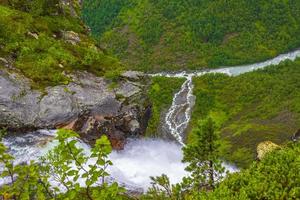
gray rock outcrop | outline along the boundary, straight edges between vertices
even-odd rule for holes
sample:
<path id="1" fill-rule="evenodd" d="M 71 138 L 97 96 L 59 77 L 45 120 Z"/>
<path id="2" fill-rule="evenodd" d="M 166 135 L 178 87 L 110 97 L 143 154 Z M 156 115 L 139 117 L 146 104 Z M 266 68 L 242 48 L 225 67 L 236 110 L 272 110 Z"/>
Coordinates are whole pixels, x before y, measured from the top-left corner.
<path id="1" fill-rule="evenodd" d="M 129 80 L 125 75 L 114 90 L 110 88 L 110 82 L 101 77 L 97 77 L 87 72 L 81 72 L 71 75 L 73 81 L 67 85 L 63 85 L 46 88 L 44 92 L 32 90 L 30 87 L 30 81 L 21 75 L 1 69 L 0 72 L 0 127 L 8 128 L 11 131 L 22 132 L 39 129 L 46 129 L 65 128 L 74 130 L 80 133 L 83 139 L 88 142 L 92 143 L 103 134 L 107 135 L 111 141 L 114 149 L 122 149 L 127 137 L 138 137 L 144 133 L 151 111 L 151 107 L 145 92 L 148 85 L 148 81 L 146 77 L 139 73 L 139 78 Z"/>

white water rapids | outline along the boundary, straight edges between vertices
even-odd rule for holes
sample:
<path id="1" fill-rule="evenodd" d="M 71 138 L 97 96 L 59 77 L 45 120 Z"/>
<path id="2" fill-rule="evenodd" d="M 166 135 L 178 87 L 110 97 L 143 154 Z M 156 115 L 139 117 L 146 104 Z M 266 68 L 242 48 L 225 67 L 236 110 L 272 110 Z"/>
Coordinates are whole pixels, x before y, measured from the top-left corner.
<path id="1" fill-rule="evenodd" d="M 172 183 L 178 183 L 187 174 L 184 169 L 185 165 L 181 162 L 182 158 L 181 146 L 177 142 L 149 139 L 140 139 L 138 140 L 129 140 L 124 150 L 122 151 L 113 151 L 108 158 L 113 162 L 113 166 L 107 169 L 111 176 L 108 181 L 116 181 L 121 185 L 132 191 L 146 191 L 149 186 L 150 188 L 150 176 L 159 176 L 166 173 L 169 177 Z M 3 140 L 4 144 L 9 147 L 9 151 L 15 158 L 15 164 L 24 163 L 28 162 L 30 160 L 37 160 L 44 155 L 50 150 L 57 145 L 57 141 L 53 140 L 56 131 L 42 130 L 38 131 L 17 136 L 7 137 Z M 90 154 L 90 146 L 79 140 L 79 147 L 83 149 L 85 153 Z M 51 179 L 51 184 L 55 186 L 60 186 L 57 182 Z M 79 179 L 79 183 L 84 187 L 84 180 Z M 0 180 L 0 185 L 3 185 L 7 180 Z M 86 166 L 93 163 L 93 160 L 89 160 Z M 61 185 L 60 189 L 64 192 L 64 188 Z"/>
<path id="2" fill-rule="evenodd" d="M 193 88 L 192 78 L 195 76 L 200 76 L 207 73 L 223 73 L 234 76 L 271 65 L 276 65 L 285 60 L 294 60 L 300 56 L 300 50 L 298 50 L 287 54 L 283 54 L 273 59 L 257 64 L 234 67 L 229 67 L 204 71 L 172 73 L 165 73 L 153 74 L 150 76 L 183 77 L 186 79 L 179 92 L 175 94 L 172 104 L 165 118 L 165 123 L 169 131 L 178 142 L 172 142 L 159 139 L 150 139 L 130 140 L 123 151 L 115 151 L 109 156 L 114 165 L 109 170 L 112 179 L 127 187 L 128 189 L 145 191 L 150 185 L 150 176 L 158 176 L 164 173 L 169 176 L 172 183 L 180 182 L 183 177 L 188 174 L 184 171 L 185 165 L 181 162 L 182 156 L 181 148 L 184 143 L 184 133 L 190 120 L 192 108 L 196 99 L 192 94 Z M 57 144 L 53 139 L 55 135 L 55 131 L 36 131 L 38 132 L 24 134 L 24 135 L 8 137 L 4 139 L 4 143 L 9 149 L 16 159 L 16 163 L 28 162 L 30 160 L 36 160 L 47 152 Z M 91 148 L 82 142 L 80 142 L 80 145 L 87 153 Z M 234 171 L 234 168 L 227 166 L 227 169 Z M 0 180 L 0 186 L 7 180 Z"/>

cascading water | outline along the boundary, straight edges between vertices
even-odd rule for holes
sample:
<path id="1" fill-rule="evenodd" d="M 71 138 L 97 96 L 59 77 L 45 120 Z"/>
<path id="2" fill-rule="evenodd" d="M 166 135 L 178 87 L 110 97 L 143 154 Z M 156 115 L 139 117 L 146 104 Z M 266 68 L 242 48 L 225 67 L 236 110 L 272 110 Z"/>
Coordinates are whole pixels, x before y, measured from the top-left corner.
<path id="1" fill-rule="evenodd" d="M 182 77 L 186 79 L 179 92 L 175 94 L 172 104 L 165 118 L 165 123 L 168 128 L 170 134 L 174 136 L 178 143 L 158 139 L 154 140 L 145 139 L 137 140 L 130 140 L 123 151 L 115 151 L 109 156 L 114 164 L 109 170 L 111 175 L 110 179 L 117 181 L 122 185 L 131 190 L 135 190 L 140 189 L 145 191 L 150 185 L 150 176 L 157 176 L 163 173 L 169 176 L 172 183 L 179 182 L 187 173 L 184 171 L 185 165 L 181 162 L 182 156 L 181 148 L 184 143 L 184 132 L 187 127 L 191 117 L 191 112 L 195 99 L 192 92 L 193 88 L 192 78 L 195 76 L 201 76 L 207 73 L 223 73 L 234 76 L 271 65 L 275 65 L 284 60 L 294 60 L 300 56 L 300 50 L 281 55 L 273 59 L 261 63 L 236 67 L 232 67 L 203 71 L 199 71 L 188 73 L 184 72 L 176 73 L 165 73 L 153 74 L 150 76 Z M 36 160 L 55 146 L 57 142 L 53 140 L 56 131 L 37 131 L 39 132 L 25 134 L 21 136 L 11 136 L 4 139 L 4 143 L 9 149 L 16 159 L 16 163 L 28 162 L 30 160 Z M 80 141 L 80 145 L 86 152 L 90 152 L 90 146 Z M 229 166 L 225 167 L 231 171 L 235 171 L 235 169 Z M 0 185 L 5 183 L 5 179 L 0 180 Z M 53 186 L 58 183 L 52 182 Z"/>
<path id="2" fill-rule="evenodd" d="M 185 164 L 181 163 L 182 157 L 181 146 L 175 142 L 150 139 L 141 139 L 139 140 L 129 140 L 124 150 L 122 151 L 113 151 L 108 158 L 114 163 L 108 170 L 110 177 L 107 181 L 116 181 L 125 188 L 131 191 L 138 191 L 142 192 L 147 190 L 147 188 L 151 186 L 150 181 L 150 176 L 158 176 L 162 174 L 167 174 L 169 177 L 172 183 L 180 182 L 183 177 L 187 175 L 185 168 Z M 54 139 L 56 131 L 41 130 L 39 131 L 18 136 L 6 137 L 3 142 L 9 149 L 9 153 L 15 157 L 15 164 L 25 163 L 31 160 L 38 161 L 40 157 L 45 155 L 51 149 L 59 143 Z M 86 154 L 90 154 L 90 146 L 78 139 L 78 146 L 83 149 Z M 59 186 L 62 192 L 64 191 L 64 187 L 59 185 L 54 179 L 50 179 L 51 184 L 54 186 Z M 0 179 L 0 185 L 7 183 L 8 179 Z M 84 180 L 79 178 L 78 182 L 84 187 Z M 90 159 L 86 164 L 86 166 L 96 161 Z"/>
<path id="3" fill-rule="evenodd" d="M 273 65 L 277 65 L 281 62 L 287 60 L 294 60 L 298 57 L 300 57 L 300 50 L 297 50 L 286 54 L 282 54 L 272 59 L 259 63 L 248 65 L 232 67 L 226 67 L 222 68 L 203 71 L 186 72 L 172 73 L 163 72 L 155 74 L 151 74 L 151 76 L 161 76 L 173 78 L 185 78 L 186 80 L 183 84 L 179 92 L 175 94 L 173 100 L 172 104 L 167 113 L 165 119 L 165 123 L 170 134 L 176 139 L 179 144 L 184 145 L 184 133 L 189 123 L 191 116 L 191 111 L 194 104 L 195 98 L 193 94 L 193 87 L 192 78 L 201 76 L 208 73 L 222 73 L 226 74 L 230 76 L 235 76 L 252 71 L 263 68 L 267 66 Z"/>
<path id="4" fill-rule="evenodd" d="M 192 93 L 193 87 L 192 80 L 192 76 L 189 75 L 183 85 L 181 89 L 178 93 L 176 93 L 173 99 L 173 101 L 168 113 L 166 114 L 165 121 L 171 133 L 181 145 L 184 145 L 183 136 L 180 134 L 182 133 L 186 130 L 191 114 L 191 108 L 193 107 L 194 101 L 194 97 Z"/>

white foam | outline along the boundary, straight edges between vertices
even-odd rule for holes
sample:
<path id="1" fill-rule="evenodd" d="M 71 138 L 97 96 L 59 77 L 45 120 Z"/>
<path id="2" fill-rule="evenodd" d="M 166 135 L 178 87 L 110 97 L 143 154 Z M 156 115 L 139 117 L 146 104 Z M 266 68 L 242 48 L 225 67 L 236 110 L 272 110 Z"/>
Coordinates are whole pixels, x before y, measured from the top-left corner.
<path id="1" fill-rule="evenodd" d="M 188 173 L 184 170 L 186 165 L 181 162 L 183 157 L 180 145 L 173 142 L 166 141 L 157 139 L 142 139 L 140 140 L 132 140 L 128 143 L 123 151 L 117 152 L 113 152 L 110 157 L 114 164 L 110 171 L 112 176 L 118 180 L 124 182 L 141 187 L 145 190 L 150 186 L 150 176 L 159 176 L 166 173 L 170 179 L 171 183 L 176 183 L 181 182 L 181 179 Z"/>
<path id="2" fill-rule="evenodd" d="M 150 176 L 160 176 L 161 174 L 165 174 L 169 176 L 172 183 L 178 183 L 186 173 L 184 169 L 185 165 L 181 163 L 182 157 L 181 147 L 178 143 L 157 139 L 141 139 L 137 140 L 129 140 L 124 150 L 122 151 L 113 151 L 108 158 L 113 162 L 113 166 L 109 167 L 108 171 L 111 175 L 108 181 L 112 180 L 118 182 L 129 189 L 136 190 L 142 188 L 145 192 L 150 185 Z M 38 161 L 40 157 L 44 155 L 55 146 L 59 143 L 55 140 L 53 140 L 53 133 L 56 131 L 38 131 L 40 132 L 26 134 L 16 137 L 9 137 L 4 140 L 4 144 L 9 147 L 9 151 L 15 158 L 15 164 L 20 163 L 25 163 L 31 160 Z M 79 140 L 78 146 L 84 150 L 85 154 L 90 154 L 90 146 Z M 52 177 L 50 180 L 53 186 L 60 186 L 61 191 L 64 191 L 64 187 L 59 185 Z M 91 159 L 84 165 L 87 167 L 95 162 L 95 160 Z M 84 187 L 85 179 L 79 179 L 77 183 Z M 0 185 L 7 183 L 8 179 L 0 179 Z M 49 135 L 51 135 L 52 139 L 49 139 Z"/>

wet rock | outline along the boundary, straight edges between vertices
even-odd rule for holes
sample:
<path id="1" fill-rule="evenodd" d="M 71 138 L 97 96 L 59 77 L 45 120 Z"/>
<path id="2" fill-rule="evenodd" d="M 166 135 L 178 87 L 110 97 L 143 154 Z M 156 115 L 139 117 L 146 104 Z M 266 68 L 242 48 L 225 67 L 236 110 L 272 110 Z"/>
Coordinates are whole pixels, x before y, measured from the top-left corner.
<path id="1" fill-rule="evenodd" d="M 140 123 L 136 120 L 131 120 L 128 125 L 129 128 L 131 132 L 133 132 L 137 131 L 140 127 Z"/>
<path id="2" fill-rule="evenodd" d="M 65 41 L 72 44 L 73 45 L 74 45 L 78 44 L 81 40 L 78 33 L 76 33 L 72 31 L 62 31 L 62 36 Z"/>
<path id="3" fill-rule="evenodd" d="M 136 86 L 137 83 L 126 80 L 122 80 L 119 84 L 121 87 L 115 90 L 109 88 L 110 82 L 100 77 L 98 77 L 86 72 L 78 72 L 70 76 L 73 81 L 67 85 L 63 85 L 46 88 L 44 93 L 30 89 L 30 81 L 23 76 L 0 69 L 0 127 L 5 127 L 12 131 L 21 132 L 39 129 L 49 129 L 62 128 L 71 129 L 80 133 L 83 140 L 92 144 L 103 134 L 107 134 L 115 149 L 123 149 L 127 137 L 138 137 L 143 134 L 147 126 L 150 104 L 146 94 L 147 81 L 140 83 L 139 87 Z M 124 98 L 122 101 L 117 99 L 118 94 L 123 94 Z"/>
<path id="4" fill-rule="evenodd" d="M 270 141 L 264 141 L 266 142 L 262 142 L 258 144 L 257 149 L 257 158 L 258 160 L 262 160 L 267 154 L 275 150 L 280 148 L 280 146 Z"/>

